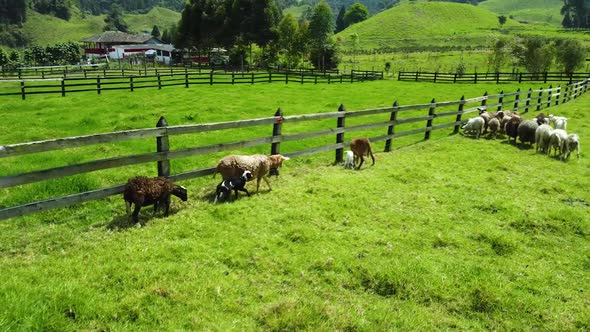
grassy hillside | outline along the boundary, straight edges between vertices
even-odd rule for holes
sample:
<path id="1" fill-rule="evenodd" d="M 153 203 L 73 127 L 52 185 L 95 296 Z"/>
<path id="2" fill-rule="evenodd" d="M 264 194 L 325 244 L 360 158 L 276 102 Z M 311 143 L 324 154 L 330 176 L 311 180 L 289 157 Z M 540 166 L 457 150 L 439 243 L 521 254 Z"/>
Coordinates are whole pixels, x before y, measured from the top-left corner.
<path id="1" fill-rule="evenodd" d="M 465 4 L 434 2 L 427 3 L 405 4 L 397 6 L 373 16 L 367 20 L 351 26 L 335 36 L 346 42 L 350 34 L 358 33 L 361 48 L 370 48 L 412 46 L 435 46 L 464 44 L 472 46 L 485 45 L 492 38 L 500 35 L 498 19 L 496 14 L 479 7 Z M 503 28 L 512 28 L 522 26 L 518 22 L 509 19 Z"/>
<path id="2" fill-rule="evenodd" d="M 419 137 L 411 145 L 394 141 L 394 152 L 381 154 L 383 144 L 375 144 L 377 163 L 355 172 L 331 165 L 332 152 L 287 161 L 278 180 L 272 179 L 273 188 L 228 204 L 211 205 L 209 197 L 219 179 L 205 178 L 182 182 L 189 189 L 189 201 L 183 204 L 174 198 L 171 217 L 151 217 L 150 207 L 141 212 L 145 227 L 128 227 L 121 197 L 0 222 L 0 330 L 29 331 L 132 330 L 315 331 L 456 330 L 590 330 L 588 286 L 590 269 L 589 166 L 587 154 L 566 163 L 535 153 L 533 149 L 507 144 L 504 139 L 472 139 L 443 132 L 424 143 Z M 459 95 L 474 96 L 484 92 L 515 91 L 515 85 L 438 85 L 383 81 L 340 85 L 287 85 L 178 87 L 130 92 L 80 93 L 66 97 L 38 95 L 24 101 L 4 98 L 0 106 L 0 142 L 129 128 L 153 126 L 160 115 L 165 114 L 171 124 L 196 123 L 267 116 L 279 106 L 289 115 L 334 110 L 342 102 L 351 110 L 390 105 L 394 98 L 405 104 L 458 99 Z M 550 110 L 569 117 L 568 129 L 581 135 L 583 150 L 590 142 L 589 94 Z M 128 171 L 126 167 L 99 176 L 117 178 Z M 107 145 L 92 157 L 118 149 Z M 219 138 L 202 135 L 202 145 Z M 51 162 L 51 154 L 42 154 L 46 164 Z M 76 150 L 79 158 L 87 158 L 83 150 Z M 2 194 L 1 200 L 16 193 L 12 191 Z M 184 143 L 173 139 L 174 148 Z"/>
<path id="3" fill-rule="evenodd" d="M 62 20 L 48 15 L 42 15 L 32 11 L 28 15 L 28 16 L 23 28 L 26 33 L 32 38 L 34 44 L 39 45 L 47 45 L 59 42 L 77 41 L 81 39 L 92 35 L 101 33 L 105 24 L 104 21 L 104 15 L 98 16 L 74 14 L 69 21 Z M 123 16 L 132 31 L 138 32 L 142 32 L 146 31 L 150 33 L 154 25 L 158 25 L 161 32 L 172 24 L 176 24 L 180 18 L 180 14 L 171 10 L 158 7 L 154 7 L 151 11 L 146 14 L 130 14 Z"/>
<path id="4" fill-rule="evenodd" d="M 563 5 L 563 0 L 546 0 L 524 1 L 502 0 L 486 0 L 478 5 L 478 6 L 502 15 L 511 16 L 517 20 L 533 22 L 548 23 L 555 25 L 560 26 L 562 18 L 560 10 Z"/>

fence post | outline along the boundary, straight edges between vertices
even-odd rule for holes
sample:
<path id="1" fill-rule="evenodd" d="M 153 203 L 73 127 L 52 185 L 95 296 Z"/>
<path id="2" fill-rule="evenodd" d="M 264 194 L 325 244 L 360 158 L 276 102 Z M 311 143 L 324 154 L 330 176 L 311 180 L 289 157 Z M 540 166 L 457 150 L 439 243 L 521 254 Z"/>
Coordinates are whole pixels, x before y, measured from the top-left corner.
<path id="1" fill-rule="evenodd" d="M 393 104 L 393 109 L 390 115 L 390 122 L 394 122 L 388 126 L 388 130 L 387 135 L 393 135 L 394 133 L 394 128 L 397 115 L 398 102 L 396 100 Z M 389 138 L 386 140 L 384 152 L 390 152 L 391 150 L 391 146 L 392 138 Z"/>
<path id="2" fill-rule="evenodd" d="M 99 76 L 97 76 L 97 94 L 99 94 L 100 96 L 101 92 L 101 81 Z"/>
<path id="3" fill-rule="evenodd" d="M 477 72 L 475 72 L 474 75 L 474 83 L 477 83 L 478 77 Z"/>
<path id="4" fill-rule="evenodd" d="M 65 97 L 66 92 L 65 89 L 65 78 L 62 78 L 61 81 L 61 91 L 62 97 Z"/>
<path id="5" fill-rule="evenodd" d="M 185 66 L 185 88 L 189 88 L 189 76 L 187 68 Z"/>
<path id="6" fill-rule="evenodd" d="M 251 75 L 251 83 L 253 86 L 254 82 L 254 72 L 252 72 Z"/>
<path id="7" fill-rule="evenodd" d="M 300 73 L 300 78 L 301 82 L 299 83 L 303 84 L 304 82 L 304 74 L 302 70 Z"/>
<path id="8" fill-rule="evenodd" d="M 289 72 L 288 70 L 286 71 L 285 72 L 285 84 L 288 84 L 288 80 Z"/>
<path id="9" fill-rule="evenodd" d="M 158 88 L 160 91 L 162 87 L 161 82 L 161 78 L 160 74 L 157 74 L 157 78 Z"/>
<path id="10" fill-rule="evenodd" d="M 433 119 L 435 115 L 435 111 L 436 105 L 434 97 L 431 102 L 431 105 L 429 109 L 429 114 L 428 112 L 429 119 L 427 120 L 425 136 L 424 137 L 425 141 L 426 140 L 430 138 L 430 135 L 431 129 L 427 129 L 431 127 L 432 127 L 432 125 Z"/>
<path id="11" fill-rule="evenodd" d="M 282 133 L 282 128 L 283 114 L 281 108 L 278 108 L 274 115 L 274 117 L 276 117 L 277 122 L 273 124 L 273 132 L 272 134 L 273 138 L 281 135 Z M 271 155 L 275 155 L 280 153 L 280 142 L 275 142 L 271 143 Z"/>
<path id="12" fill-rule="evenodd" d="M 503 89 L 500 93 L 500 96 L 498 100 L 498 104 L 499 104 L 497 108 L 497 111 L 500 111 L 501 110 L 503 106 L 504 93 Z"/>
<path id="13" fill-rule="evenodd" d="M 560 95 L 561 97 L 561 86 L 558 86 L 557 91 L 558 91 L 555 102 L 555 105 L 559 105 Z"/>
<path id="14" fill-rule="evenodd" d="M 269 75 L 268 82 L 271 83 L 272 83 L 272 73 L 269 69 L 268 73 Z"/>
<path id="15" fill-rule="evenodd" d="M 22 80 L 20 81 L 20 85 L 22 100 L 25 100 L 26 93 L 25 92 L 25 85 L 24 80 Z M 20 75 L 21 70 L 19 68 L 19 77 Z"/>
<path id="16" fill-rule="evenodd" d="M 537 102 L 537 106 L 536 110 L 539 111 L 541 108 L 541 101 L 542 97 L 543 89 L 541 88 L 539 93 Z"/>
<path id="17" fill-rule="evenodd" d="M 337 128 L 344 128 L 345 126 L 345 114 L 346 110 L 344 105 L 342 104 L 338 107 L 338 112 L 343 112 L 342 114 L 343 116 L 337 118 Z M 343 148 L 337 148 L 335 152 L 335 163 L 339 163 L 343 161 Z M 340 133 L 337 133 L 336 138 L 336 143 L 343 143 L 344 141 L 344 132 Z"/>
<path id="18" fill-rule="evenodd" d="M 547 82 L 548 73 L 546 71 L 544 74 L 544 83 L 548 83 Z"/>
<path id="19" fill-rule="evenodd" d="M 157 166 L 158 172 L 158 176 L 166 177 L 170 175 L 170 162 L 167 157 L 167 153 L 169 150 L 169 138 L 166 130 L 165 136 L 157 137 L 156 140 L 157 148 L 157 152 L 166 152 L 166 157 L 164 160 L 158 161 Z M 156 126 L 156 127 L 160 128 L 169 126 L 165 118 L 161 116 Z"/>
<path id="20" fill-rule="evenodd" d="M 134 91 L 133 76 L 130 76 L 130 91 L 132 92 Z"/>
<path id="21" fill-rule="evenodd" d="M 513 111 L 518 111 L 518 106 L 521 92 L 520 88 L 518 88 L 517 93 L 515 97 Z"/>
<path id="22" fill-rule="evenodd" d="M 434 75 L 433 83 L 436 83 L 438 72 L 435 72 Z"/>
<path id="23" fill-rule="evenodd" d="M 487 106 L 487 100 L 488 92 L 486 91 L 483 96 L 484 98 L 481 102 L 481 106 L 487 109 L 486 104 Z"/>
<path id="24" fill-rule="evenodd" d="M 528 113 L 528 111 L 529 107 L 532 94 L 532 90 L 533 89 L 529 88 L 527 96 L 526 104 L 525 105 L 525 109 L 524 113 Z"/>
<path id="25" fill-rule="evenodd" d="M 562 98 L 563 96 L 562 100 L 562 104 L 563 103 L 567 102 L 567 98 L 568 94 L 569 85 L 566 84 L 564 94 L 563 92 Z"/>
<path id="26" fill-rule="evenodd" d="M 459 131 L 460 125 L 460 121 L 461 121 L 465 103 L 465 96 L 463 95 L 460 100 L 460 104 L 459 105 L 457 114 L 456 119 L 456 123 L 454 127 L 453 134 L 457 134 Z"/>
<path id="27" fill-rule="evenodd" d="M 552 85 L 549 86 L 549 87 L 547 103 L 546 102 L 546 107 L 550 107 L 551 103 L 552 91 Z"/>
<path id="28" fill-rule="evenodd" d="M 495 75 L 496 77 L 496 83 L 499 84 L 500 74 L 498 71 L 494 74 L 497 74 Z"/>
<path id="29" fill-rule="evenodd" d="M 519 73 L 519 76 L 518 83 L 521 83 L 522 81 L 522 73 Z"/>

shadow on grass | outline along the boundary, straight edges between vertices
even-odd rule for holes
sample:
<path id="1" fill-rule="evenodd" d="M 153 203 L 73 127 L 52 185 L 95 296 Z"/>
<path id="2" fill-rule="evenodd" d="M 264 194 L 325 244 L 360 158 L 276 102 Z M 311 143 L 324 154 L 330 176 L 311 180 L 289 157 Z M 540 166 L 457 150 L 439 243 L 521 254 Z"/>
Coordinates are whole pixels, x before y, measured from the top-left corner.
<path id="1" fill-rule="evenodd" d="M 505 140 L 500 143 L 513 146 L 518 149 L 521 150 L 527 151 L 535 149 L 535 148 L 532 144 L 518 143 L 514 141 L 509 139 L 510 140 Z"/>
<path id="2" fill-rule="evenodd" d="M 139 222 L 134 222 L 131 215 L 124 214 L 119 216 L 114 217 L 107 225 L 107 229 L 115 231 L 120 230 L 124 230 L 135 227 L 141 227 L 145 226 L 148 222 L 154 219 L 167 218 L 176 214 L 178 210 L 171 207 L 168 216 L 165 216 L 164 211 L 160 211 L 154 215 L 153 210 L 146 208 L 142 208 L 139 215 Z"/>

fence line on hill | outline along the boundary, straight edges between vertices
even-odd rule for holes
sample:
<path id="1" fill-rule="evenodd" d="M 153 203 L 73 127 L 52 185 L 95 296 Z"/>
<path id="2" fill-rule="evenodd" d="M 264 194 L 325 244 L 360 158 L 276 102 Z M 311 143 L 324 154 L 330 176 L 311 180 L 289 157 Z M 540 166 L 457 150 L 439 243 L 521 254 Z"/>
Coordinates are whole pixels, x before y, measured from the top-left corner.
<path id="1" fill-rule="evenodd" d="M 431 131 L 453 127 L 453 134 L 458 133 L 463 115 L 475 112 L 481 107 L 491 110 L 536 111 L 566 102 L 588 92 L 590 79 L 562 87 L 523 91 L 519 90 L 513 93 L 487 94 L 473 98 L 442 102 L 437 102 L 433 99 L 429 103 L 400 106 L 396 100 L 391 107 L 352 111 L 346 111 L 343 104 L 334 112 L 285 116 L 279 108 L 272 117 L 205 124 L 169 126 L 162 116 L 155 127 L 23 143 L 0 146 L 0 158 L 13 157 L 100 144 L 150 138 L 156 138 L 157 151 L 98 160 L 0 177 L 0 189 L 106 169 L 132 165 L 156 162 L 159 176 L 168 177 L 175 181 L 185 180 L 211 174 L 215 168 L 211 167 L 175 174 L 170 173 L 170 160 L 186 157 L 270 144 L 271 154 L 281 153 L 280 143 L 335 135 L 335 143 L 296 151 L 289 151 L 283 155 L 294 157 L 335 150 L 335 163 L 342 162 L 344 148 L 349 144 L 344 141 L 344 134 L 368 129 L 387 128 L 386 134 L 368 138 L 374 142 L 385 141 L 385 152 L 391 151 L 393 139 L 424 133 L 424 140 L 430 139 Z M 240 141 L 170 150 L 169 140 L 174 136 L 264 125 L 272 125 L 272 135 Z M 122 193 L 124 184 L 62 196 L 0 209 L 0 220 L 103 198 Z M 322 120 L 337 119 L 335 126 L 313 131 L 282 135 L 282 127 L 294 123 Z M 389 115 L 387 119 L 351 126 L 345 126 L 345 119 L 375 115 Z M 399 125 L 410 124 L 408 130 L 396 131 Z M 447 117 L 452 120 L 434 125 L 434 121 Z M 410 116 L 403 118 L 404 113 Z M 418 113 L 426 110 L 426 114 Z"/>
<path id="2" fill-rule="evenodd" d="M 414 71 L 410 72 L 400 71 L 398 74 L 398 81 L 408 81 L 442 83 L 467 83 L 490 82 L 501 83 L 516 82 L 520 83 L 525 82 L 567 82 L 571 84 L 575 81 L 583 80 L 590 76 L 590 73 L 572 73 L 568 74 L 561 72 L 525 73 L 511 73 L 507 72 L 483 73 L 465 73 L 461 74 L 457 73 L 428 72 Z"/>
<path id="3" fill-rule="evenodd" d="M 0 80 L 0 96 L 20 95 L 23 101 L 27 95 L 38 94 L 53 94 L 58 93 L 65 97 L 68 93 L 93 91 L 100 95 L 102 91 L 117 90 L 127 90 L 132 92 L 136 89 L 149 88 L 160 88 L 168 86 L 183 86 L 188 88 L 192 85 L 201 84 L 209 85 L 220 84 L 248 84 L 282 82 L 286 84 L 291 83 L 311 83 L 315 84 L 322 83 L 349 83 L 383 79 L 383 72 L 352 70 L 350 74 L 336 74 L 329 72 L 291 71 L 241 72 L 196 71 L 187 69 L 177 70 L 170 68 L 170 70 L 158 71 L 151 75 L 146 75 L 140 71 L 132 71 L 123 69 L 116 71 L 97 71 L 103 75 L 80 77 L 64 77 L 24 79 Z"/>

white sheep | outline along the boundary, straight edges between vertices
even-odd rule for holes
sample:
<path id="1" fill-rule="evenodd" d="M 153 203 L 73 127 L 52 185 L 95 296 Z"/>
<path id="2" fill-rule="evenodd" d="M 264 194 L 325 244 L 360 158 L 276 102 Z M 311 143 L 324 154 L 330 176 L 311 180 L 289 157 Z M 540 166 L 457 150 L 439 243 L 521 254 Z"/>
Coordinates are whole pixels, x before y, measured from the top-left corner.
<path id="1" fill-rule="evenodd" d="M 553 133 L 554 129 L 550 126 L 547 124 L 542 124 L 537 128 L 535 132 L 536 151 L 537 153 L 540 149 L 543 153 L 547 153 L 548 148 L 549 146 L 551 134 Z"/>
<path id="2" fill-rule="evenodd" d="M 485 124 L 485 120 L 482 117 L 478 116 L 476 117 L 470 118 L 465 125 L 463 125 L 462 129 L 464 130 L 464 134 L 467 135 L 475 135 L 478 139 L 481 134 Z"/>
<path id="3" fill-rule="evenodd" d="M 291 159 L 280 154 L 269 156 L 259 154 L 250 156 L 240 155 L 230 155 L 223 158 L 217 164 L 215 173 L 220 173 L 225 181 L 226 180 L 232 177 L 239 177 L 243 174 L 245 170 L 249 170 L 252 174 L 252 178 L 257 180 L 256 191 L 258 192 L 261 178 L 262 180 L 263 178 L 271 191 L 272 189 L 268 179 L 269 172 L 274 172 L 278 177 L 278 168 L 282 166 L 283 161 Z"/>
<path id="4" fill-rule="evenodd" d="M 567 154 L 566 152 L 565 160 L 569 159 L 570 155 L 573 150 L 576 150 L 576 157 L 579 158 L 580 150 L 580 140 L 578 135 L 576 134 L 569 134 L 566 140 L 566 145 L 565 143 Z"/>
<path id="5" fill-rule="evenodd" d="M 344 164 L 344 168 L 349 169 L 353 169 L 354 167 L 354 155 L 353 151 L 349 151 L 351 150 L 347 151 L 346 150 L 346 154 Z"/>
<path id="6" fill-rule="evenodd" d="M 556 130 L 557 129 L 561 129 L 566 130 L 568 118 L 564 117 L 556 116 L 552 114 L 549 117 L 549 122 L 553 124 Z"/>
<path id="7" fill-rule="evenodd" d="M 567 139 L 567 134 L 565 130 L 561 129 L 555 129 L 551 135 L 550 137 L 550 141 L 548 151 L 549 156 L 552 148 L 554 149 L 554 155 L 558 155 L 560 159 L 562 159 L 565 148 L 565 144 Z"/>

